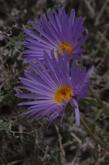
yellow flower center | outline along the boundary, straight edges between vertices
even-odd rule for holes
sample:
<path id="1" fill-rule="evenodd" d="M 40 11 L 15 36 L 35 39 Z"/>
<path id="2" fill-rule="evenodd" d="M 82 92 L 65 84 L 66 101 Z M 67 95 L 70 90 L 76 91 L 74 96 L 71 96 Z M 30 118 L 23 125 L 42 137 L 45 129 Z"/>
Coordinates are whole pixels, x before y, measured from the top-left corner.
<path id="1" fill-rule="evenodd" d="M 70 86 L 68 85 L 65 85 L 61 86 L 55 91 L 54 98 L 56 102 L 61 104 L 62 103 L 65 101 L 70 101 L 70 100 L 74 95 L 74 94 Z"/>
<path id="2" fill-rule="evenodd" d="M 59 44 L 60 52 L 63 56 L 64 52 L 65 50 L 69 55 L 73 53 L 73 50 L 72 45 L 68 44 L 70 43 L 64 42 L 62 42 Z"/>
<path id="3" fill-rule="evenodd" d="M 66 42 L 62 42 L 58 45 L 61 55 L 64 55 L 64 51 L 67 52 L 68 55 L 71 55 L 73 53 L 73 49 L 72 45 Z M 54 52 L 56 59 L 58 57 L 58 53 L 56 49 L 55 48 Z"/>

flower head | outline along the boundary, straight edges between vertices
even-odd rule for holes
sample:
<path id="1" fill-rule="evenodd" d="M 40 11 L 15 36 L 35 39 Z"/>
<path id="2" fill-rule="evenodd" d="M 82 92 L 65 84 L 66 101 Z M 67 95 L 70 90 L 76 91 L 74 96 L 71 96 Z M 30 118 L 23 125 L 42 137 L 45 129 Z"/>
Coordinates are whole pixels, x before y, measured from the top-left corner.
<path id="1" fill-rule="evenodd" d="M 85 42 L 87 38 L 88 37 L 84 34 L 85 30 L 83 23 L 84 22 L 82 17 L 76 17 L 75 14 L 75 10 L 70 11 L 70 15 L 66 14 L 64 7 L 57 10 L 59 11 L 51 12 L 49 12 L 45 15 L 42 16 L 34 22 L 35 21 L 29 21 L 33 28 L 34 29 L 25 29 L 25 41 L 24 43 L 25 49 L 23 53 L 25 56 L 27 61 L 29 61 L 29 62 L 35 59 L 44 59 L 44 51 L 45 51 L 50 54 L 51 50 L 53 49 L 55 53 L 55 57 L 59 56 L 58 55 L 58 51 L 63 56 L 65 51 L 65 54 L 66 52 L 68 56 L 71 60 L 71 58 L 79 60 L 81 59 L 81 55 L 84 51 L 84 48 L 82 47 Z"/>
<path id="2" fill-rule="evenodd" d="M 66 56 L 64 56 L 64 59 L 60 54 L 56 60 L 54 53 L 50 56 L 45 53 L 44 56 L 44 61 L 42 62 L 37 61 L 37 64 L 31 64 L 31 71 L 27 71 L 27 69 L 24 73 L 24 77 L 19 78 L 21 82 L 22 86 L 19 86 L 18 89 L 23 90 L 23 92 L 22 93 L 18 93 L 16 96 L 27 100 L 18 104 L 26 107 L 27 105 L 28 109 L 24 114 L 33 119 L 37 119 L 45 117 L 47 117 L 50 123 L 64 112 L 66 105 L 69 103 L 73 106 L 75 110 L 76 124 L 79 125 L 80 123 L 80 117 L 79 113 L 78 102 L 77 104 L 78 99 L 86 97 L 88 94 L 88 90 L 90 82 L 89 77 L 89 72 L 87 73 L 85 69 L 81 69 L 78 65 L 73 64 L 71 68 L 69 65 L 69 61 L 68 61 Z M 24 92 L 25 89 L 26 92 Z"/>

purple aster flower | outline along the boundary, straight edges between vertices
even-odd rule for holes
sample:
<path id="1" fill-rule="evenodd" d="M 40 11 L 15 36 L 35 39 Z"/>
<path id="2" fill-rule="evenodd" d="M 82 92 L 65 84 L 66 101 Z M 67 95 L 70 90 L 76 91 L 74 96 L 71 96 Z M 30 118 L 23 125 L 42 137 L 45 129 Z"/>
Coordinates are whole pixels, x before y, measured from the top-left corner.
<path id="1" fill-rule="evenodd" d="M 80 66 L 76 65 L 77 64 L 72 64 L 72 67 L 69 66 L 69 60 L 68 62 L 67 57 L 65 54 L 64 58 L 60 55 L 59 54 L 57 60 L 52 52 L 52 56 L 48 56 L 45 52 L 44 56 L 44 60 L 43 62 L 37 61 L 37 63 L 35 64 L 30 64 L 31 67 L 31 71 L 26 70 L 24 73 L 24 77 L 20 77 L 19 79 L 20 79 L 22 85 L 17 87 L 23 92 L 18 93 L 17 96 L 18 97 L 23 99 L 27 99 L 23 102 L 18 104 L 21 106 L 28 106 L 28 110 L 23 113 L 29 117 L 29 118 L 34 119 L 39 119 L 45 117 L 47 117 L 50 123 L 56 118 L 59 116 L 62 116 L 67 104 L 70 103 L 74 109 L 75 111 L 76 124 L 80 126 L 80 118 L 79 109 L 77 101 L 82 98 L 87 97 L 88 93 L 88 89 L 90 84 L 89 75 L 90 77 L 89 70 L 88 73 L 85 69 L 81 69 Z"/>
<path id="2" fill-rule="evenodd" d="M 54 50 L 56 58 L 58 55 L 57 51 L 58 52 L 60 52 L 61 56 L 62 54 L 63 56 L 65 51 L 68 55 L 71 60 L 71 58 L 79 60 L 81 59 L 81 55 L 84 51 L 84 50 L 83 46 L 87 38 L 87 36 L 83 33 L 85 33 L 85 29 L 83 24 L 84 22 L 82 17 L 76 17 L 75 14 L 75 10 L 72 10 L 69 15 L 67 14 L 66 13 L 64 8 L 61 8 L 54 12 L 49 12 L 45 15 L 43 15 L 38 19 L 34 22 L 35 21 L 29 21 L 33 28 L 31 29 L 26 29 L 24 30 L 25 36 L 25 40 L 24 45 L 25 49 L 23 53 L 27 61 L 33 61 L 34 59 L 38 59 L 42 60 L 44 55 L 44 51 L 46 51 L 49 55 L 52 49 L 53 50 Z"/>

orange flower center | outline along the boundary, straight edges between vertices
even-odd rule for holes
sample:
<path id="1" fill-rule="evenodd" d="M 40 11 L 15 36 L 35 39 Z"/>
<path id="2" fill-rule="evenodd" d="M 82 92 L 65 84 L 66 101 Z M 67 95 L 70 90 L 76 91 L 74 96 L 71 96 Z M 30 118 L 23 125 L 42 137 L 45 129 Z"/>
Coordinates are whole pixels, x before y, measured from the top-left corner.
<path id="1" fill-rule="evenodd" d="M 69 55 L 73 53 L 73 50 L 72 45 L 68 44 L 70 43 L 64 42 L 62 42 L 59 44 L 60 52 L 63 56 L 64 52 L 64 51 L 68 53 Z"/>
<path id="2" fill-rule="evenodd" d="M 65 101 L 70 101 L 70 100 L 74 95 L 74 94 L 70 86 L 68 85 L 64 85 L 62 86 L 61 86 L 55 91 L 54 98 L 57 103 L 63 103 Z"/>
<path id="3" fill-rule="evenodd" d="M 71 55 L 73 53 L 73 49 L 72 45 L 66 42 L 62 42 L 58 45 L 61 55 L 64 55 L 64 52 L 67 52 L 68 55 Z M 56 58 L 58 57 L 58 51 L 55 49 L 54 53 Z"/>

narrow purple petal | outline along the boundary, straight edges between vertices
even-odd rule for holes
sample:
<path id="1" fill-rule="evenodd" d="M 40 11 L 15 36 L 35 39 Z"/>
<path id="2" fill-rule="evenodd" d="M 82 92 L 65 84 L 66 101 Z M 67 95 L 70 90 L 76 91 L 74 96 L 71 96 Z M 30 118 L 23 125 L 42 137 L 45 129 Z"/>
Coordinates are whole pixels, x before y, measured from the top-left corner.
<path id="1" fill-rule="evenodd" d="M 77 101 L 74 99 L 71 101 L 71 105 L 74 107 L 75 113 L 75 117 L 76 125 L 79 126 L 80 126 L 80 113 Z"/>

